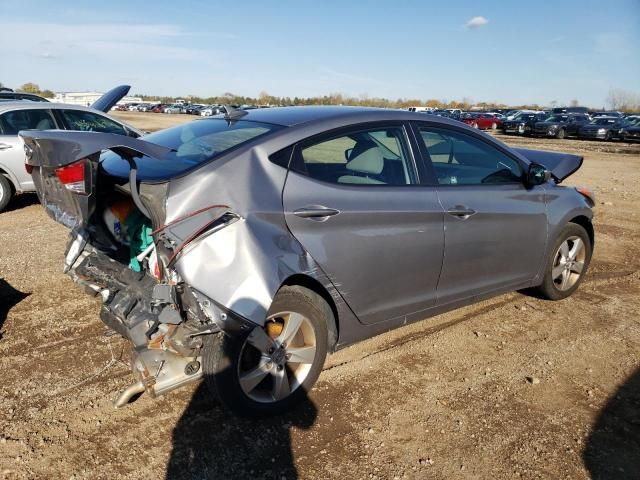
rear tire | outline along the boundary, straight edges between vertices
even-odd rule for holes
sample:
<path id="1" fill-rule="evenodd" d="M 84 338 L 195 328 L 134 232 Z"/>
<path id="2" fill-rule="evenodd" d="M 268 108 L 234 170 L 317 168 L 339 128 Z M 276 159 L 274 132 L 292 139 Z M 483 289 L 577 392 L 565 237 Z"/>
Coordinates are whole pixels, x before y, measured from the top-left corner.
<path id="1" fill-rule="evenodd" d="M 0 213 L 6 208 L 14 194 L 13 188 L 11 183 L 4 175 L 0 174 Z"/>
<path id="2" fill-rule="evenodd" d="M 220 400 L 225 407 L 241 417 L 256 417 L 280 414 L 306 398 L 307 393 L 315 383 L 321 372 L 328 350 L 329 326 L 334 325 L 333 313 L 326 301 L 316 293 L 299 286 L 285 286 L 279 290 L 273 301 L 264 327 L 257 326 L 250 332 L 234 336 L 219 334 L 206 337 L 202 359 L 206 385 Z"/>
<path id="3" fill-rule="evenodd" d="M 491 125 L 491 129 L 495 131 L 497 128 L 497 123 L 493 122 Z"/>
<path id="4" fill-rule="evenodd" d="M 557 239 L 546 262 L 543 281 L 536 289 L 541 296 L 550 300 L 561 300 L 571 295 L 578 287 L 587 271 L 592 255 L 592 247 L 590 239 L 585 229 L 580 225 L 573 223 L 568 223 L 563 229 Z"/>
<path id="5" fill-rule="evenodd" d="M 560 128 L 556 135 L 556 138 L 559 139 L 564 139 L 565 137 L 565 130 Z"/>

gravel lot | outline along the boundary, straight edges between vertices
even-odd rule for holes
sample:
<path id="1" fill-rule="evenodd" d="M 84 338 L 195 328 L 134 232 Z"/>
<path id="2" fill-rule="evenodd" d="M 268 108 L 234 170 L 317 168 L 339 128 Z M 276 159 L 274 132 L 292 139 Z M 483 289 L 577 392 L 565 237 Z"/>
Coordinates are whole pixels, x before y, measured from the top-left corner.
<path id="1" fill-rule="evenodd" d="M 131 382 L 125 342 L 110 335 L 98 319 L 99 301 L 84 294 L 61 270 L 67 230 L 47 217 L 32 194 L 18 197 L 0 219 L 0 478 L 89 478 L 277 478 L 379 478 L 554 478 L 640 478 L 640 211 L 640 144 L 545 140 L 500 137 L 510 144 L 584 154 L 584 167 L 567 182 L 592 186 L 597 194 L 595 254 L 587 277 L 575 296 L 560 302 L 547 302 L 519 293 L 509 294 L 399 329 L 343 350 L 330 357 L 318 384 L 303 407 L 279 419 L 246 422 L 226 415 L 200 384 L 154 400 L 146 396 L 117 412 L 110 404 L 114 394 Z M 115 115 L 147 131 L 194 117 L 119 112 Z"/>

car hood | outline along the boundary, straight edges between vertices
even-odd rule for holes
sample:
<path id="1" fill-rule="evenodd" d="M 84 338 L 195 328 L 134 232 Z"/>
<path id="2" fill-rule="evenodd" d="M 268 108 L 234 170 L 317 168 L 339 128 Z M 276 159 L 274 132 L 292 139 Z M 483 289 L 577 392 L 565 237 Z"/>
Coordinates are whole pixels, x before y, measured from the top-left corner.
<path id="1" fill-rule="evenodd" d="M 622 127 L 618 124 L 610 124 L 606 125 L 586 125 L 582 127 L 582 129 L 587 130 L 598 130 L 603 129 L 607 130 L 614 129 L 618 129 Z"/>
<path id="2" fill-rule="evenodd" d="M 581 167 L 583 160 L 582 156 L 556 152 L 518 148 L 512 149 L 533 163 L 537 163 L 544 166 L 550 172 L 556 183 L 559 183 L 577 171 Z"/>
<path id="3" fill-rule="evenodd" d="M 552 122 L 542 121 L 538 121 L 537 123 L 536 121 L 536 126 L 548 126 L 546 127 L 553 126 L 557 126 L 566 124 L 566 122 Z"/>
<path id="4" fill-rule="evenodd" d="M 114 88 L 107 92 L 95 102 L 90 107 L 100 111 L 107 112 L 119 101 L 128 93 L 131 87 L 128 85 L 122 85 Z"/>

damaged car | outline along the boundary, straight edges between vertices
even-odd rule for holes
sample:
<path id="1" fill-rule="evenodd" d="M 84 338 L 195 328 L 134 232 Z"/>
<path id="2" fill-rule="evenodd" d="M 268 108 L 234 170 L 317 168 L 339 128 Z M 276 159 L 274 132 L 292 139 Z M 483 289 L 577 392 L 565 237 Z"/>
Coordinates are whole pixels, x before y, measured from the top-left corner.
<path id="1" fill-rule="evenodd" d="M 101 320 L 132 343 L 133 382 L 113 402 L 120 408 L 144 392 L 157 396 L 202 378 L 224 405 L 241 416 L 281 413 L 302 399 L 317 380 L 329 352 L 398 327 L 499 294 L 531 287 L 550 300 L 566 298 L 577 289 L 587 270 L 594 246 L 593 195 L 588 189 L 558 185 L 582 166 L 582 156 L 512 148 L 484 133 L 450 119 L 396 110 L 350 107 L 287 107 L 244 111 L 226 108 L 224 113 L 136 138 L 96 132 L 21 131 L 27 155 L 26 164 L 47 214 L 71 230 L 63 269 L 89 293 L 102 298 Z"/>

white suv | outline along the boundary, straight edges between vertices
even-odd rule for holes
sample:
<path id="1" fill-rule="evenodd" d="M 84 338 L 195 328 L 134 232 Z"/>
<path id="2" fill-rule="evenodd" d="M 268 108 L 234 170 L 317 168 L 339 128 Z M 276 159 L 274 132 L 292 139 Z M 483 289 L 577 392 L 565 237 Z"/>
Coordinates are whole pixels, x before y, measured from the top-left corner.
<path id="1" fill-rule="evenodd" d="M 142 136 L 142 132 L 130 126 L 105 115 L 102 111 L 108 111 L 118 100 L 112 101 L 124 91 L 128 92 L 128 86 L 115 88 L 106 94 L 93 105 L 99 109 L 74 105 L 27 101 L 0 101 L 0 213 L 6 208 L 13 195 L 18 193 L 35 191 L 32 178 L 25 168 L 25 155 L 22 141 L 17 134 L 22 130 L 74 130 L 113 133 L 136 137 Z"/>

